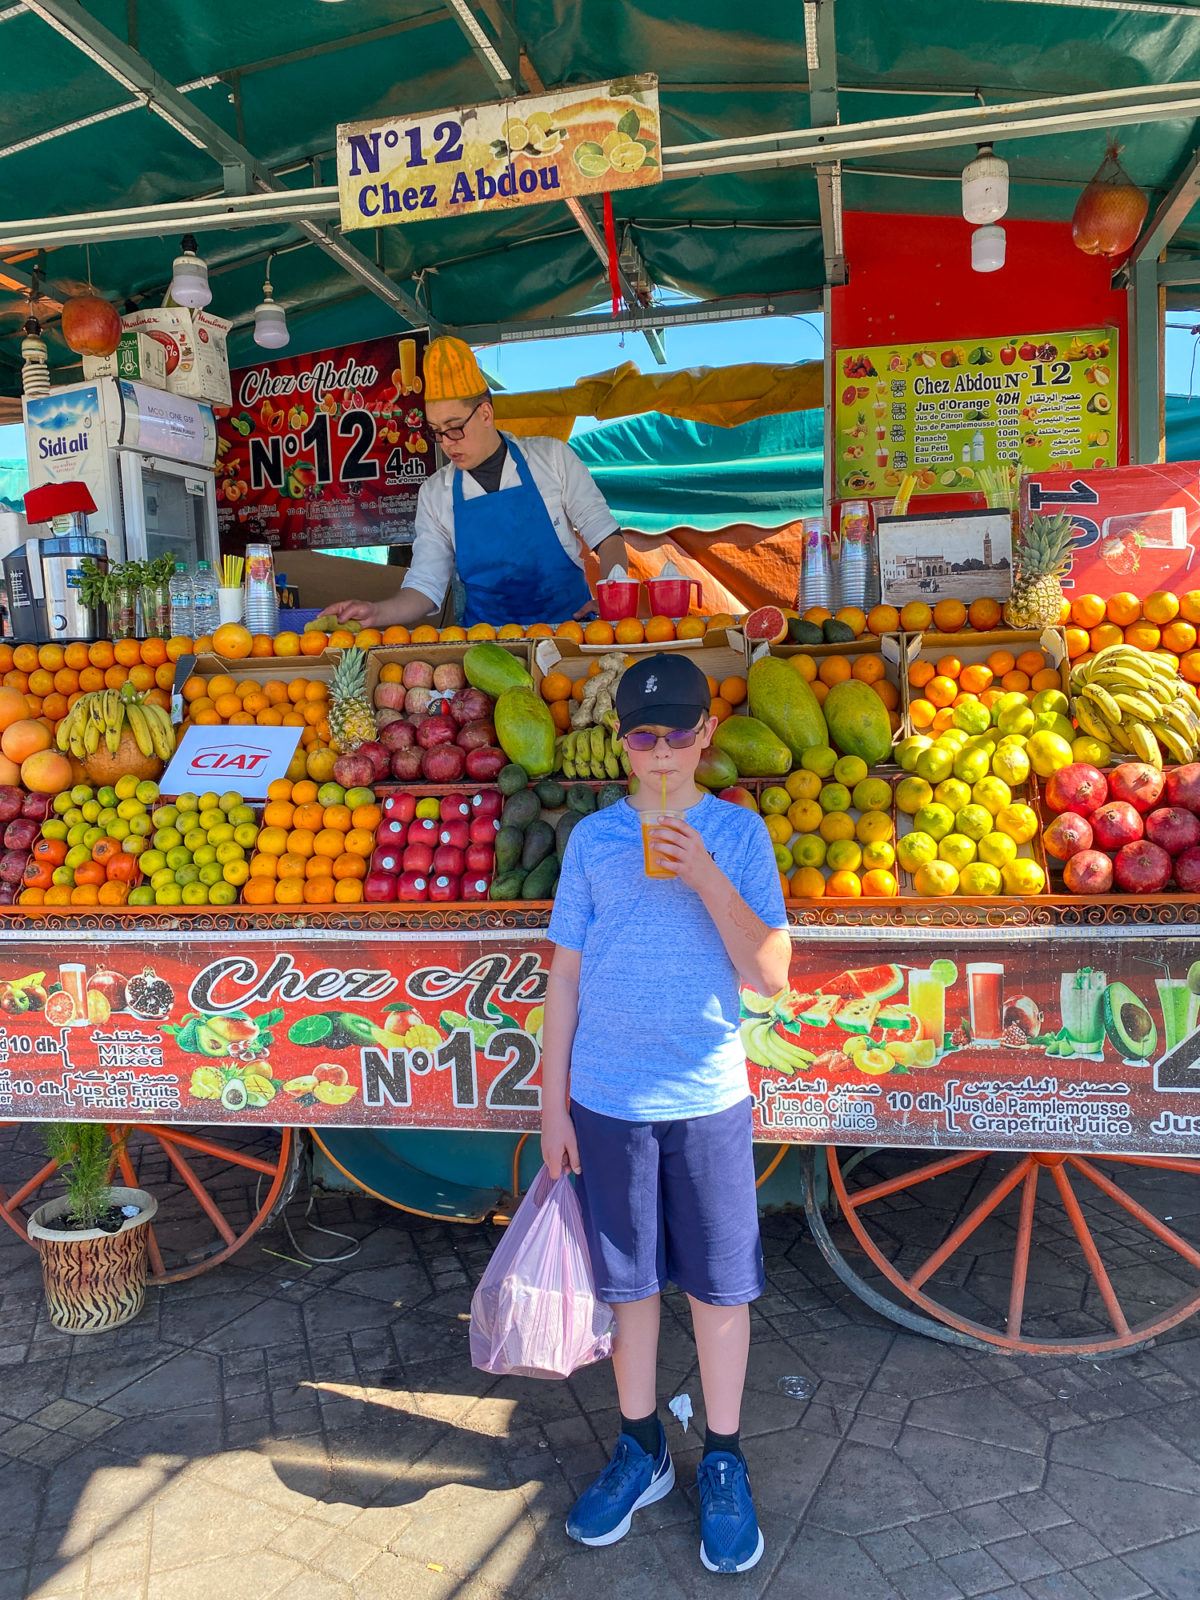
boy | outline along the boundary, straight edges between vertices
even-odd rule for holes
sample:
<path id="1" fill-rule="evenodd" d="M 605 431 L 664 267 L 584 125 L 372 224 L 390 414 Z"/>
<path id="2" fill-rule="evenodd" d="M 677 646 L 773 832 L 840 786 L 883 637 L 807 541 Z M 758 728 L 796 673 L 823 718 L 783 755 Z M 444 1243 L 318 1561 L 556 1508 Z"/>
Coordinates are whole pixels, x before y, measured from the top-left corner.
<path id="1" fill-rule="evenodd" d="M 634 797 L 585 818 L 570 837 L 548 932 L 554 946 L 543 1028 L 542 1154 L 551 1173 L 576 1172 L 598 1295 L 614 1307 L 617 1328 L 613 1357 L 621 1414 L 621 1434 L 608 1467 L 575 1504 L 566 1523 L 568 1535 L 588 1545 L 611 1544 L 628 1532 L 634 1510 L 663 1498 L 674 1485 L 674 1470 L 657 1412 L 656 1373 L 660 1295 L 669 1280 L 688 1293 L 707 1415 L 705 1451 L 697 1472 L 701 1509 L 701 1560 L 710 1571 L 739 1572 L 755 1566 L 764 1549 L 737 1434 L 749 1343 L 749 1304 L 763 1289 L 746 1061 L 739 1039 L 739 982 L 773 995 L 789 981 L 790 943 L 772 846 L 760 816 L 698 790 L 694 773 L 716 727 L 706 678 L 684 654 L 657 653 L 628 667 L 617 688 L 616 709 L 638 790 Z M 675 813 L 653 831 L 653 853 L 673 876 L 646 876 L 640 811 Z"/>

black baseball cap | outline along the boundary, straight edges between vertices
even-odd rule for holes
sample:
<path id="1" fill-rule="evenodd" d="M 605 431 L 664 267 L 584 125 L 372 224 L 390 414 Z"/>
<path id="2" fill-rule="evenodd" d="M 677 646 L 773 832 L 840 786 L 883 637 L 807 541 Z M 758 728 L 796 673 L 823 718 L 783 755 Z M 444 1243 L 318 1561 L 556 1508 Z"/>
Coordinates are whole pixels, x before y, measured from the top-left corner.
<path id="1" fill-rule="evenodd" d="M 619 682 L 615 698 L 621 735 L 648 724 L 675 729 L 692 728 L 710 709 L 710 694 L 706 676 L 684 652 L 659 652 L 637 660 L 626 669 Z"/>

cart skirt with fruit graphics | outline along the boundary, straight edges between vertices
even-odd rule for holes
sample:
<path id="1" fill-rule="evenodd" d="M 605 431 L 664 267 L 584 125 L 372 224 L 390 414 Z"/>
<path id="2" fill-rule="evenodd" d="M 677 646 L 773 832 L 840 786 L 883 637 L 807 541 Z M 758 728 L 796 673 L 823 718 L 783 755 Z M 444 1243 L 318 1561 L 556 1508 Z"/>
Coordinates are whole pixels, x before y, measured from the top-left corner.
<path id="1" fill-rule="evenodd" d="M 1178 1197 L 1200 1121 L 1200 901 L 1176 898 L 1139 904 L 1113 900 L 819 906 L 797 915 L 792 989 L 769 1000 L 747 993 L 742 1026 L 757 1121 L 761 1199 L 769 1211 L 803 1199 L 820 1250 L 851 1291 L 889 1316 L 937 1337 L 1002 1350 L 1093 1354 L 1137 1347 L 1200 1307 L 1200 1210 Z M 288 1201 L 295 1185 L 305 1129 L 322 1174 L 423 1214 L 459 1221 L 505 1215 L 536 1170 L 541 1018 L 547 974 L 543 907 L 497 905 L 475 911 L 269 914 L 11 915 L 0 939 L 0 1214 L 18 1233 L 57 1181 L 33 1124 L 61 1118 L 102 1120 L 116 1132 L 114 1170 L 160 1200 L 149 1254 L 158 1281 L 185 1279 L 228 1258 Z"/>

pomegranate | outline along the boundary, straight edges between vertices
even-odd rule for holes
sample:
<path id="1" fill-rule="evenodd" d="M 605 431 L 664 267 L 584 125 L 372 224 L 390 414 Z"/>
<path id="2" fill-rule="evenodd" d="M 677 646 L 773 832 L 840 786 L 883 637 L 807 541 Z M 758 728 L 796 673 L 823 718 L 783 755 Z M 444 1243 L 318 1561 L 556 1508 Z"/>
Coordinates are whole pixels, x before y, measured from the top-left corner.
<path id="1" fill-rule="evenodd" d="M 29 858 L 27 852 L 23 850 L 6 850 L 0 857 L 0 881 L 16 884 L 22 883 L 27 862 Z"/>
<path id="2" fill-rule="evenodd" d="M 434 701 L 433 689 L 422 686 L 417 686 L 406 690 L 405 710 L 412 716 L 420 716 L 426 714 L 430 709 Z"/>
<path id="3" fill-rule="evenodd" d="M 1194 846 L 1187 849 L 1175 858 L 1173 865 L 1176 884 L 1180 892 L 1188 894 L 1200 894 L 1200 846 Z"/>
<path id="4" fill-rule="evenodd" d="M 444 743 L 432 746 L 424 750 L 421 757 L 421 774 L 429 783 L 457 783 L 463 776 L 465 768 L 465 753 L 457 745 Z"/>
<path id="5" fill-rule="evenodd" d="M 1113 878 L 1113 865 L 1109 856 L 1098 850 L 1090 849 L 1079 852 L 1066 861 L 1063 874 L 1065 886 L 1071 894 L 1084 896 L 1108 893 L 1112 886 Z"/>
<path id="6" fill-rule="evenodd" d="M 404 710 L 406 691 L 402 684 L 393 682 L 387 682 L 378 684 L 375 693 L 375 704 L 378 709 L 383 709 L 399 711 Z"/>
<path id="7" fill-rule="evenodd" d="M 427 717 L 418 726 L 416 736 L 417 742 L 423 749 L 429 749 L 436 745 L 452 742 L 458 731 L 457 726 L 449 716 L 436 715 Z"/>
<path id="8" fill-rule="evenodd" d="M 431 690 L 434 684 L 434 669 L 427 661 L 418 660 L 406 663 L 403 669 L 402 682 L 405 689 L 420 688 Z"/>
<path id="9" fill-rule="evenodd" d="M 14 786 L 2 786 L 0 790 L 0 823 L 7 823 L 22 814 L 22 808 L 26 796 L 23 790 Z"/>
<path id="10" fill-rule="evenodd" d="M 36 792 L 29 792 L 24 795 L 21 810 L 22 817 L 33 820 L 40 823 L 46 819 L 50 812 L 52 796 L 46 793 Z"/>
<path id="11" fill-rule="evenodd" d="M 40 830 L 39 824 L 31 819 L 18 816 L 8 823 L 3 835 L 3 846 L 6 850 L 27 852 L 37 838 Z"/>
<path id="12" fill-rule="evenodd" d="M 1066 811 L 1058 815 L 1043 834 L 1043 843 L 1047 854 L 1060 861 L 1066 861 L 1081 851 L 1090 850 L 1093 840 L 1093 830 L 1086 818 L 1071 811 Z"/>
<path id="13" fill-rule="evenodd" d="M 491 719 L 494 711 L 494 700 L 483 691 L 474 687 L 467 687 L 455 694 L 449 705 L 449 713 L 455 721 L 463 725 L 478 721 Z"/>
<path id="14" fill-rule="evenodd" d="M 1165 774 L 1164 795 L 1169 806 L 1182 806 L 1191 812 L 1200 813 L 1200 761 L 1176 767 Z"/>
<path id="15" fill-rule="evenodd" d="M 1108 784 L 1103 773 L 1091 764 L 1079 762 L 1070 764 L 1052 773 L 1045 783 L 1045 797 L 1048 808 L 1055 813 L 1072 812 L 1084 817 L 1088 816 L 1108 799 Z"/>
<path id="16" fill-rule="evenodd" d="M 1128 802 L 1144 815 L 1156 807 L 1162 795 L 1165 781 L 1162 772 L 1148 763 L 1128 762 L 1117 766 L 1109 776 L 1108 783 L 1110 800 Z"/>
<path id="17" fill-rule="evenodd" d="M 1181 807 L 1168 806 L 1155 809 L 1145 819 L 1145 837 L 1175 857 L 1185 850 L 1200 843 L 1200 820 L 1190 811 Z"/>
<path id="18" fill-rule="evenodd" d="M 1134 806 L 1126 801 L 1113 801 L 1099 808 L 1090 818 L 1095 846 L 1105 850 L 1116 850 L 1141 839 L 1144 830 L 1141 816 Z"/>
<path id="19" fill-rule="evenodd" d="M 507 755 L 497 747 L 468 750 L 465 765 L 466 776 L 474 781 L 493 782 L 508 761 Z"/>
<path id="20" fill-rule="evenodd" d="M 446 694 L 452 695 L 465 688 L 467 680 L 461 664 L 456 662 L 445 662 L 435 666 L 433 676 L 433 687 Z"/>
<path id="21" fill-rule="evenodd" d="M 491 720 L 479 720 L 460 725 L 456 741 L 460 747 L 466 750 L 488 748 L 496 744 L 496 730 Z"/>
<path id="22" fill-rule="evenodd" d="M 73 296 L 63 307 L 61 318 L 61 333 L 64 341 L 74 353 L 102 356 L 113 353 L 117 349 L 122 333 L 121 320 L 115 308 L 108 302 L 93 294 Z"/>
<path id="23" fill-rule="evenodd" d="M 381 732 L 379 742 L 387 752 L 411 748 L 416 743 L 416 731 L 411 721 L 402 719 L 386 725 Z"/>
<path id="24" fill-rule="evenodd" d="M 393 750 L 391 757 L 391 776 L 399 782 L 412 782 L 421 778 L 422 751 L 414 745 L 412 747 Z"/>
<path id="25" fill-rule="evenodd" d="M 1171 877 L 1172 867 L 1171 859 L 1166 850 L 1144 839 L 1123 846 L 1116 854 L 1113 865 L 1113 875 L 1118 888 L 1127 893 L 1148 894 L 1162 893 Z"/>
<path id="26" fill-rule="evenodd" d="M 373 762 L 366 756 L 361 754 L 361 747 L 357 752 L 340 754 L 335 763 L 333 772 L 334 780 L 345 788 L 368 787 L 375 781 L 375 770 Z"/>

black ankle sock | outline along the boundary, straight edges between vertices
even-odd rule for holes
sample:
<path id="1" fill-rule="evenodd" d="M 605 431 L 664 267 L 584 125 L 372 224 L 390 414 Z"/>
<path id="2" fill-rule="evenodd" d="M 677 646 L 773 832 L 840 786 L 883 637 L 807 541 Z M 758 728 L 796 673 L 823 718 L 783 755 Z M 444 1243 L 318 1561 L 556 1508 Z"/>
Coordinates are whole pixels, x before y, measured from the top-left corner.
<path id="1" fill-rule="evenodd" d="M 638 1419 L 631 1419 L 621 1414 L 621 1432 L 630 1437 L 650 1456 L 656 1457 L 659 1451 L 661 1442 L 661 1432 L 657 1409 L 645 1417 Z"/>
<path id="2" fill-rule="evenodd" d="M 716 1433 L 710 1428 L 706 1428 L 704 1448 L 703 1454 L 706 1456 L 715 1452 L 725 1452 L 733 1455 L 739 1459 L 743 1459 L 740 1447 L 740 1431 L 728 1435 Z"/>

